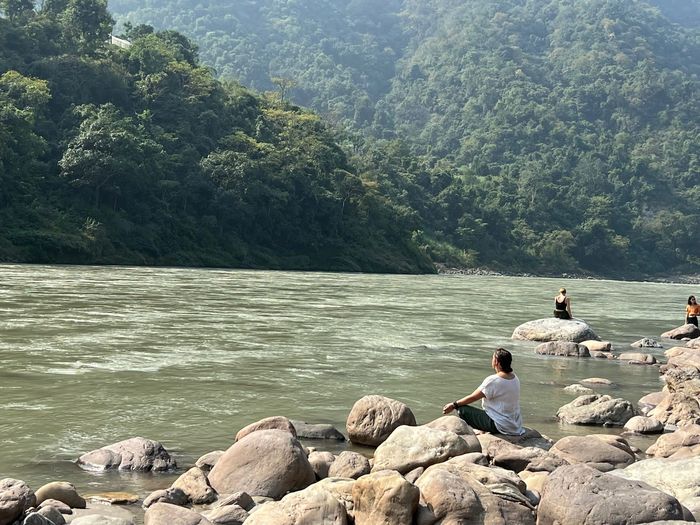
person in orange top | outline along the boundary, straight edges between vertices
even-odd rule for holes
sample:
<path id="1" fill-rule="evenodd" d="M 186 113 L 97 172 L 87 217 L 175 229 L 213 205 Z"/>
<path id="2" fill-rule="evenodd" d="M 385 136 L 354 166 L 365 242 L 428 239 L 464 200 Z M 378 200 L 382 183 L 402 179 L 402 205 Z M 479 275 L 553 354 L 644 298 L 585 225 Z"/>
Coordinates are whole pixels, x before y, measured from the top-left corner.
<path id="1" fill-rule="evenodd" d="M 698 305 L 695 296 L 691 295 L 688 299 L 688 303 L 686 309 L 686 324 L 692 324 L 698 327 L 698 316 L 700 316 L 700 305 Z"/>

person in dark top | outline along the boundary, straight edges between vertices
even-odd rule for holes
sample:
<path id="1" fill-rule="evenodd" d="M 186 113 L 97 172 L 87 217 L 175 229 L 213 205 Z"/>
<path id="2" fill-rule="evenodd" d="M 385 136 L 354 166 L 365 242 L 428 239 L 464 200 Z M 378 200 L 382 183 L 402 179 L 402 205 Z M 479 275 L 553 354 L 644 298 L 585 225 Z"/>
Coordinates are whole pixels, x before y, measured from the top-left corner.
<path id="1" fill-rule="evenodd" d="M 566 296 L 566 288 L 561 288 L 558 295 L 554 299 L 555 303 L 554 316 L 559 319 L 572 319 L 573 317 L 571 309 L 571 299 Z"/>

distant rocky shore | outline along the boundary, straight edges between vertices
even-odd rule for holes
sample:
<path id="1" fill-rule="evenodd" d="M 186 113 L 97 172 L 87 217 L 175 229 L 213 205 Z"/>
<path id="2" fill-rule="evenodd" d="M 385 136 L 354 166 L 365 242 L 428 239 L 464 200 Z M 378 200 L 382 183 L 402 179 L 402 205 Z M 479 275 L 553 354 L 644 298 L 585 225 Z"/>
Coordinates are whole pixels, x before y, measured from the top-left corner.
<path id="1" fill-rule="evenodd" d="M 144 509 L 144 525 L 384 525 L 424 525 L 470 523 L 537 524 L 667 524 L 700 520 L 700 330 L 687 324 L 660 335 L 678 345 L 665 350 L 666 363 L 660 364 L 645 348 L 661 346 L 658 341 L 648 338 L 632 343 L 633 351 L 618 352 L 583 322 L 539 319 L 516 327 L 512 338 L 539 342 L 534 350 L 537 354 L 580 359 L 595 357 L 620 360 L 632 364 L 658 366 L 665 387 L 634 402 L 595 392 L 611 381 L 593 377 L 565 387 L 576 399 L 558 409 L 555 417 L 563 423 L 593 427 L 589 436 L 567 436 L 555 442 L 532 428 L 519 437 L 474 432 L 466 423 L 451 414 L 419 425 L 409 405 L 382 395 L 366 395 L 349 409 L 344 433 L 329 425 L 314 425 L 280 416 L 267 417 L 240 429 L 227 450 L 207 451 L 175 481 L 150 494 L 80 494 L 70 482 L 56 481 L 34 490 L 21 480 L 0 479 L 0 525 L 134 525 Z M 177 469 L 175 458 L 158 442 L 138 436 L 83 454 L 75 463 L 89 471 L 165 472 Z M 329 442 L 347 439 L 374 449 L 371 457 L 349 450 L 336 455 L 323 449 Z M 658 434 L 656 442 L 644 451 L 632 446 L 626 438 L 640 434 Z M 620 435 L 598 434 L 594 427 L 620 427 Z"/>
<path id="2" fill-rule="evenodd" d="M 562 273 L 542 273 L 514 272 L 500 271 L 482 267 L 454 267 L 441 263 L 435 263 L 437 273 L 441 275 L 469 275 L 492 276 L 531 277 L 561 278 L 564 279 L 613 279 L 623 281 L 657 282 L 666 283 L 689 284 L 700 284 L 700 274 L 684 275 L 678 274 L 663 276 L 624 276 L 620 275 L 616 276 L 564 272 Z"/>

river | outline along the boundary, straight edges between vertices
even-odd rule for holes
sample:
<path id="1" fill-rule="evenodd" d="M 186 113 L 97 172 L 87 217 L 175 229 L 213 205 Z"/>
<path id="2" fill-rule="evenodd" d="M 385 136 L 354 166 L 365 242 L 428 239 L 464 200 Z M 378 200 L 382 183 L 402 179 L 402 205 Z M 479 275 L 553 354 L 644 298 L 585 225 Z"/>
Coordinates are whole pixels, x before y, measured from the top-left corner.
<path id="1" fill-rule="evenodd" d="M 599 390 L 633 401 L 661 387 L 657 368 L 597 359 L 548 358 L 533 354 L 535 343 L 510 341 L 513 328 L 522 322 L 551 315 L 553 297 L 560 286 L 567 286 L 575 316 L 588 321 L 601 337 L 612 342 L 616 351 L 630 350 L 629 344 L 644 336 L 655 336 L 682 323 L 687 295 L 700 292 L 691 285 L 491 276 L 419 276 L 165 268 L 0 265 L 0 477 L 22 478 L 35 490 L 46 481 L 71 480 L 81 492 L 127 490 L 145 497 L 152 489 L 165 487 L 176 474 L 158 475 L 83 472 L 72 462 L 82 453 L 137 435 L 161 441 L 184 468 L 208 451 L 227 448 L 240 427 L 267 416 L 280 415 L 313 423 L 331 423 L 342 430 L 353 402 L 367 394 L 380 394 L 406 402 L 420 423 L 439 417 L 441 405 L 472 391 L 489 372 L 491 351 L 501 345 L 514 352 L 514 367 L 521 381 L 524 423 L 554 438 L 609 430 L 559 425 L 553 418 L 557 408 L 573 399 L 562 387 L 591 376 L 612 379 L 614 387 Z M 336 452 L 349 445 L 314 444 Z"/>

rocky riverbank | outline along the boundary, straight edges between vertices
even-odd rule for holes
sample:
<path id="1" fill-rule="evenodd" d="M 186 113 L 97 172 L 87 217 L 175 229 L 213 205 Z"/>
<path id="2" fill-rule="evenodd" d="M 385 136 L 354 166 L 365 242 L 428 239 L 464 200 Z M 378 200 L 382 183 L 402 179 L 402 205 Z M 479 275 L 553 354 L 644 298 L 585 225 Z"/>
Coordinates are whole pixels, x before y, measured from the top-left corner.
<path id="1" fill-rule="evenodd" d="M 618 353 L 588 327 L 565 321 L 540 320 L 514 330 L 516 336 L 540 342 L 534 352 L 569 359 L 602 357 L 658 367 L 665 387 L 634 402 L 597 393 L 596 388 L 607 381 L 592 377 L 566 388 L 578 397 L 558 410 L 555 417 L 565 423 L 592 427 L 589 436 L 566 436 L 555 442 L 532 428 L 520 437 L 476 433 L 458 417 L 446 416 L 419 424 L 409 405 L 381 395 L 368 395 L 356 401 L 349 411 L 344 432 L 327 425 L 311 425 L 276 415 L 255 421 L 238 432 L 227 450 L 207 451 L 192 465 L 186 465 L 178 479 L 149 494 L 80 495 L 72 484 L 59 480 L 34 489 L 17 479 L 0 479 L 0 525 L 133 525 L 142 521 L 147 525 L 279 525 L 328 524 L 338 525 L 483 523 L 554 524 L 611 524 L 691 522 L 700 518 L 700 332 L 689 324 L 662 334 L 677 345 L 665 350 L 666 363 L 660 364 L 643 350 L 659 343 L 650 339 L 634 342 L 635 351 Z M 135 437 L 84 454 L 76 460 L 77 467 L 100 473 L 110 469 L 152 476 L 177 469 L 176 459 L 157 441 Z M 368 456 L 348 450 L 336 455 L 326 450 L 345 438 L 374 450 Z M 643 451 L 630 444 L 629 437 L 640 434 L 659 435 L 654 444 Z M 620 435 L 598 434 L 594 427 L 619 427 Z"/>

